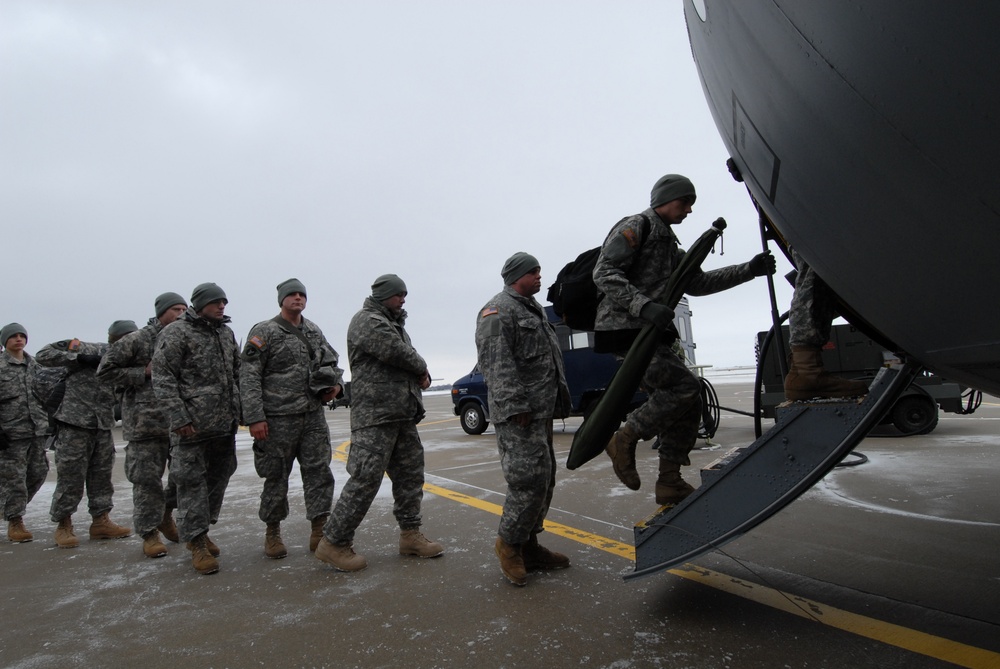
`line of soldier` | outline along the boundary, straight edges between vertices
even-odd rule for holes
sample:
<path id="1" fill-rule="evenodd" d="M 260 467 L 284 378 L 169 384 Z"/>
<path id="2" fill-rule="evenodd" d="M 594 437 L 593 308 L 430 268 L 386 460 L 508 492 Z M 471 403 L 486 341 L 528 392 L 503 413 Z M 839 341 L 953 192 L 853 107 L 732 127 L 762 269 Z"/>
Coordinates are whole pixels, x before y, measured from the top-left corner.
<path id="1" fill-rule="evenodd" d="M 221 286 L 203 282 L 193 290 L 190 306 L 178 293 L 163 293 L 154 302 L 155 315 L 141 330 L 131 320 L 112 323 L 107 344 L 66 340 L 47 345 L 34 357 L 25 352 L 28 330 L 16 322 L 0 329 L 0 500 L 11 541 L 21 543 L 34 539 L 22 520 L 26 506 L 40 488 L 48 472 L 47 445 L 55 451 L 56 483 L 50 510 L 57 546 L 70 549 L 80 545 L 71 522 L 86 489 L 92 540 L 125 538 L 133 532 L 110 520 L 114 492 L 111 476 L 115 455 L 112 433 L 115 393 L 121 401 L 126 476 L 133 486 L 133 529 L 142 539 L 143 554 L 153 559 L 168 553 L 164 540 L 186 544 L 195 570 L 204 575 L 218 572 L 220 550 L 207 533 L 218 520 L 229 479 L 236 470 L 235 435 L 242 421 L 252 435 L 255 469 L 264 482 L 258 515 L 265 524 L 264 555 L 276 559 L 287 556 L 279 525 L 289 515 L 288 480 L 294 462 L 298 460 L 311 530 L 309 548 L 320 559 L 345 572 L 363 569 L 368 563 L 352 549 L 354 533 L 372 504 L 385 472 L 393 479 L 394 512 L 400 527 L 399 553 L 427 558 L 443 554 L 443 547 L 420 533 L 424 460 L 416 425 L 424 414 L 420 391 L 430 386 L 430 373 L 404 330 L 406 285 L 395 274 L 379 277 L 348 330 L 348 351 L 353 373 L 352 444 L 347 468 L 351 476 L 334 507 L 331 441 L 323 406 L 344 394 L 339 357 L 316 324 L 302 316 L 307 300 L 305 285 L 294 277 L 277 285 L 279 315 L 252 327 L 241 354 L 224 309 L 229 302 Z M 62 369 L 56 381 L 41 368 Z"/>

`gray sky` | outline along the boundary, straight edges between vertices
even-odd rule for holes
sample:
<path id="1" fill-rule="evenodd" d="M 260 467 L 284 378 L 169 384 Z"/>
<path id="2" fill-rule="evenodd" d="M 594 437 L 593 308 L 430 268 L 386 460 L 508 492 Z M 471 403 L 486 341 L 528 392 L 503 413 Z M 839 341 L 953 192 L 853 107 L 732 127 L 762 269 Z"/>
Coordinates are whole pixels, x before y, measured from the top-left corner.
<path id="1" fill-rule="evenodd" d="M 700 192 L 694 213 L 676 231 L 687 246 L 718 216 L 726 216 L 725 256 L 709 256 L 705 269 L 746 261 L 761 249 L 756 217 L 745 190 L 724 169 L 727 155 L 708 111 L 688 45 L 681 2 L 259 2 L 61 2 L 4 0 L 0 7 L 0 206 L 4 229 L 1 322 L 20 321 L 29 331 L 29 352 L 62 338 L 104 341 L 111 321 L 126 318 L 144 324 L 156 295 L 169 289 L 188 297 L 196 284 L 213 280 L 227 291 L 233 330 L 241 341 L 253 324 L 277 314 L 276 283 L 295 275 L 309 289 L 306 316 L 318 323 L 346 362 L 345 328 L 379 274 L 395 272 L 408 283 L 408 330 L 435 377 L 450 383 L 474 365 L 474 321 L 478 308 L 503 286 L 498 272 L 507 256 L 524 249 L 540 259 L 546 288 L 564 264 L 601 241 L 615 221 L 646 208 L 650 187 L 664 172 L 684 173 Z M 754 334 L 770 325 L 766 282 L 761 279 L 716 296 L 691 298 L 698 363 L 719 366 L 754 364 Z M 779 308 L 787 310 L 790 288 L 779 286 Z M 779 275 L 790 268 L 779 257 Z"/>

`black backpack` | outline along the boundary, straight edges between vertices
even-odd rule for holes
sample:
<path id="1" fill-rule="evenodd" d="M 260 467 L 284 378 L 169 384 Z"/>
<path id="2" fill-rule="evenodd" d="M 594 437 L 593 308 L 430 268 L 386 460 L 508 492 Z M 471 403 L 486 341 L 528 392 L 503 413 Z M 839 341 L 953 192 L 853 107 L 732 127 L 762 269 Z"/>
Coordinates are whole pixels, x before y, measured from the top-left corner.
<path id="1" fill-rule="evenodd" d="M 564 266 L 558 273 L 555 282 L 548 288 L 547 299 L 553 306 L 554 311 L 569 328 L 584 331 L 593 331 L 595 326 L 597 307 L 602 296 L 593 280 L 593 272 L 602 247 L 598 246 L 583 252 L 573 261 Z M 649 233 L 649 219 L 643 215 L 644 226 L 642 237 L 643 242 Z"/>

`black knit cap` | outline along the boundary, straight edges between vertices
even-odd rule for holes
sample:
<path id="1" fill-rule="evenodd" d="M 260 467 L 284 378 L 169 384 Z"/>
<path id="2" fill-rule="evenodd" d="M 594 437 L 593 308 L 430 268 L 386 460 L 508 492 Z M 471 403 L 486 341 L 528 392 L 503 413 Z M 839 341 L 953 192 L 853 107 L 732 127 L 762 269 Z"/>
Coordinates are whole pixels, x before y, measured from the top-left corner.
<path id="1" fill-rule="evenodd" d="M 667 174 L 659 179 L 651 190 L 650 201 L 650 207 L 654 209 L 671 201 L 690 196 L 692 205 L 697 196 L 693 184 L 687 177 L 677 174 Z"/>

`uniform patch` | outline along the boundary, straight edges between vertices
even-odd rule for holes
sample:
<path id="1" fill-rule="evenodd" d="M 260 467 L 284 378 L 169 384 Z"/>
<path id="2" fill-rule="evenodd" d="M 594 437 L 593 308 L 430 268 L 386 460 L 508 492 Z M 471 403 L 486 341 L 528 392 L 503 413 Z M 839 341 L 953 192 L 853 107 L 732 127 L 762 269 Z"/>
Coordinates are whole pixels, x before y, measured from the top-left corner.
<path id="1" fill-rule="evenodd" d="M 637 231 L 627 227 L 622 230 L 622 234 L 631 249 L 635 250 L 641 244 L 641 240 Z"/>
<path id="2" fill-rule="evenodd" d="M 248 339 L 248 345 L 254 346 L 257 350 L 262 351 L 266 348 L 267 344 L 260 336 L 254 335 Z"/>
<path id="3" fill-rule="evenodd" d="M 81 341 L 77 339 L 72 339 L 74 340 L 69 341 L 67 345 L 67 350 L 71 352 L 78 351 L 81 345 Z"/>
<path id="4" fill-rule="evenodd" d="M 481 319 L 489 316 L 498 315 L 498 308 L 494 307 L 487 307 L 482 310 L 481 315 Z"/>

